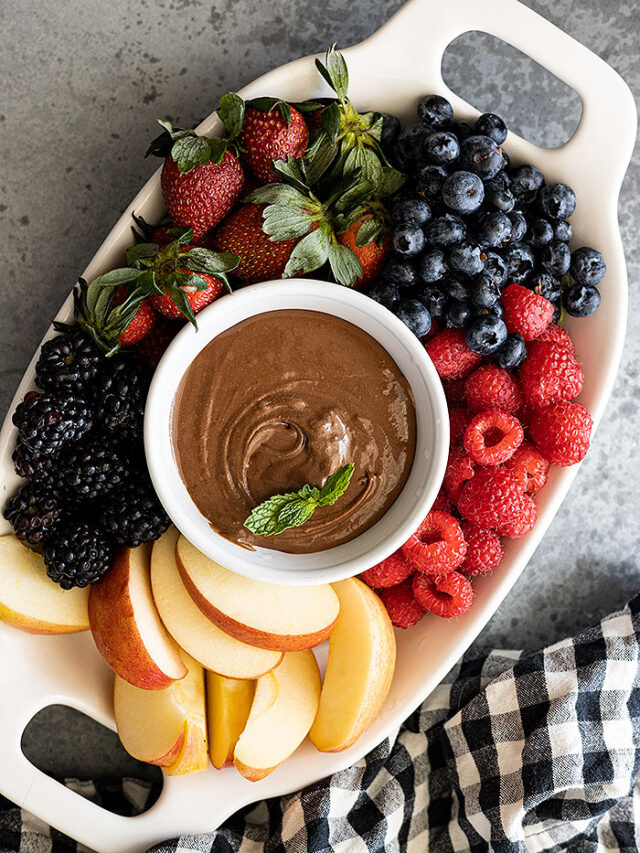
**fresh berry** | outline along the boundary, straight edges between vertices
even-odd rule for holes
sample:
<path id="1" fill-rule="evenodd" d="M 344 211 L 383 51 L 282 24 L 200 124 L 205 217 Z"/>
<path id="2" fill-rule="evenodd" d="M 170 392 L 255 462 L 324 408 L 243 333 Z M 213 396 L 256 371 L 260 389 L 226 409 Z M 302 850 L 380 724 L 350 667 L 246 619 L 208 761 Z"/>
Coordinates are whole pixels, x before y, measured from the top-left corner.
<path id="1" fill-rule="evenodd" d="M 441 203 L 441 194 L 443 185 L 448 173 L 446 167 L 435 165 L 428 165 L 421 168 L 416 175 L 415 184 L 415 193 L 421 198 L 429 202 L 437 205 Z"/>
<path id="2" fill-rule="evenodd" d="M 438 493 L 431 508 L 431 511 L 438 511 L 451 514 L 453 510 L 453 507 L 446 494 L 446 493 L 442 487 Z"/>
<path id="3" fill-rule="evenodd" d="M 480 356 L 493 354 L 504 344 L 507 338 L 507 327 L 501 318 L 492 313 L 476 316 L 468 325 L 465 332 L 465 342 L 469 349 Z M 490 311 L 492 311 L 501 303 L 497 302 Z"/>
<path id="4" fill-rule="evenodd" d="M 439 248 L 429 248 L 423 255 L 418 268 L 418 275 L 421 281 L 427 284 L 438 282 L 449 272 L 444 251 Z"/>
<path id="5" fill-rule="evenodd" d="M 536 342 L 552 342 L 565 347 L 572 352 L 574 351 L 573 343 L 568 333 L 562 327 L 555 324 L 551 324 L 537 337 Z"/>
<path id="6" fill-rule="evenodd" d="M 465 341 L 465 332 L 457 329 L 445 329 L 429 341 L 425 347 L 441 379 L 454 379 L 466 377 L 481 361 L 481 356 L 471 350 Z"/>
<path id="7" fill-rule="evenodd" d="M 391 209 L 391 217 L 394 223 L 413 223 L 417 225 L 425 225 L 431 218 L 432 213 L 429 204 L 424 200 L 417 198 L 410 198 L 402 200 L 396 202 Z"/>
<path id="8" fill-rule="evenodd" d="M 350 250 L 357 258 L 362 268 L 362 275 L 357 278 L 353 285 L 358 290 L 379 278 L 384 260 L 389 252 L 391 244 L 391 233 L 387 231 L 363 246 L 358 245 L 357 240 L 358 233 L 363 223 L 371 218 L 369 214 L 353 222 L 345 231 L 338 236 L 338 242 Z"/>
<path id="9" fill-rule="evenodd" d="M 503 255 L 507 270 L 507 279 L 512 282 L 517 283 L 522 283 L 527 281 L 533 273 L 536 260 L 534 252 L 531 246 L 525 242 L 511 243 L 504 248 Z"/>
<path id="10" fill-rule="evenodd" d="M 467 323 L 472 313 L 472 309 L 468 302 L 462 302 L 455 299 L 447 301 L 444 314 L 444 323 L 447 328 L 463 328 Z"/>
<path id="11" fill-rule="evenodd" d="M 286 160 L 288 156 L 299 158 L 304 155 L 309 139 L 309 131 L 304 119 L 298 110 L 288 105 L 283 105 L 290 120 L 285 119 L 277 105 L 273 105 L 268 111 L 247 107 L 239 140 L 240 145 L 243 150 L 242 157 L 247 166 L 254 176 L 264 183 L 282 180 L 272 166 L 275 160 Z"/>
<path id="12" fill-rule="evenodd" d="M 395 228 L 392 235 L 392 247 L 396 254 L 403 257 L 410 257 L 415 256 L 421 253 L 425 244 L 425 238 L 422 228 L 414 222 L 401 222 Z"/>
<path id="13" fill-rule="evenodd" d="M 118 433 L 129 438 L 141 438 L 145 402 L 150 379 L 148 369 L 138 360 L 125 357 L 115 357 L 107 360 L 97 379 L 94 390 L 94 405 L 97 424 L 104 430 L 111 433 Z"/>
<path id="14" fill-rule="evenodd" d="M 495 569 L 500 563 L 504 554 L 499 536 L 494 531 L 487 528 L 482 528 L 466 520 L 461 526 L 467 543 L 467 551 L 465 560 L 458 570 L 462 573 L 471 576 L 487 573 Z"/>
<path id="15" fill-rule="evenodd" d="M 515 198 L 508 184 L 503 183 L 498 179 L 503 175 L 507 174 L 503 172 L 499 172 L 495 179 L 485 182 L 484 186 L 485 190 L 485 205 L 489 208 L 493 208 L 504 213 L 509 213 L 514 209 L 515 203 Z"/>
<path id="16" fill-rule="evenodd" d="M 569 269 L 571 258 L 571 253 L 567 244 L 561 241 L 553 239 L 549 244 L 542 247 L 539 257 L 541 265 L 549 274 L 559 277 L 563 276 Z"/>
<path id="17" fill-rule="evenodd" d="M 602 254 L 598 251 L 590 247 L 580 247 L 572 252 L 570 269 L 574 280 L 579 284 L 587 286 L 594 286 L 600 283 L 606 274 L 606 265 Z"/>
<path id="18" fill-rule="evenodd" d="M 601 298 L 600 293 L 597 287 L 579 284 L 575 284 L 567 290 L 564 295 L 563 302 L 564 307 L 569 315 L 579 317 L 587 317 L 594 313 L 600 305 Z"/>
<path id="19" fill-rule="evenodd" d="M 536 341 L 530 343 L 528 356 L 521 367 L 519 377 L 524 398 L 527 403 L 537 408 L 553 403 L 574 399 L 582 390 L 584 379 L 583 373 L 573 354 L 566 346 L 549 341 Z"/>
<path id="20" fill-rule="evenodd" d="M 30 391 L 16 409 L 12 417 L 13 424 L 17 427 L 20 441 L 34 456 L 56 455 L 63 446 L 79 439 L 90 430 L 93 424 L 93 414 L 87 402 L 82 397 L 53 395 Z"/>
<path id="21" fill-rule="evenodd" d="M 474 474 L 475 464 L 462 447 L 451 446 L 443 481 L 443 486 L 448 497 L 454 505 L 457 503 L 462 487 L 466 481 L 472 478 Z"/>
<path id="22" fill-rule="evenodd" d="M 92 500 L 122 487 L 127 477 L 129 466 L 129 461 L 122 444 L 111 436 L 93 436 L 73 445 L 64 452 L 60 467 L 65 492 L 79 500 Z"/>
<path id="23" fill-rule="evenodd" d="M 427 309 L 432 319 L 442 319 L 445 309 L 446 301 L 446 296 L 440 288 L 434 285 L 427 285 L 418 292 L 417 297 Z"/>
<path id="24" fill-rule="evenodd" d="M 151 304 L 157 312 L 171 319 L 182 319 L 185 315 L 185 309 L 184 302 L 188 303 L 189 308 L 193 314 L 197 313 L 224 293 L 224 284 L 216 277 L 201 272 L 196 275 L 197 283 L 180 285 L 181 296 L 180 301 L 176 300 L 175 290 L 166 288 L 163 294 L 155 294 L 150 297 Z M 190 275 L 190 271 L 186 269 L 179 269 L 178 272 L 186 276 Z"/>
<path id="25" fill-rule="evenodd" d="M 490 113 L 485 113 L 476 120 L 474 127 L 476 133 L 481 135 L 491 137 L 497 145 L 501 145 L 505 140 L 507 136 L 507 128 L 505 122 L 497 115 Z"/>
<path id="26" fill-rule="evenodd" d="M 150 480 L 146 472 L 133 472 L 123 488 L 105 498 L 98 516 L 98 522 L 101 529 L 117 543 L 135 547 L 145 542 L 152 541 L 160 537 L 170 524 L 170 520 L 156 495 Z"/>
<path id="27" fill-rule="evenodd" d="M 414 573 L 415 569 L 407 560 L 400 549 L 380 563 L 365 571 L 360 574 L 360 578 L 372 588 L 380 589 L 394 586 L 403 582 Z"/>
<path id="28" fill-rule="evenodd" d="M 84 587 L 95 582 L 110 569 L 113 549 L 108 539 L 82 521 L 73 519 L 58 527 L 45 543 L 43 554 L 48 576 L 65 590 L 74 587 Z"/>
<path id="29" fill-rule="evenodd" d="M 428 163 L 438 165 L 448 165 L 457 159 L 460 153 L 460 145 L 456 136 L 448 131 L 440 131 L 431 134 L 426 137 L 422 144 L 422 153 L 424 160 Z"/>
<path id="30" fill-rule="evenodd" d="M 416 625 L 424 615 L 425 610 L 416 600 L 413 594 L 411 579 L 407 580 L 399 585 L 384 589 L 380 592 L 380 597 L 389 615 L 392 624 L 399 628 L 406 629 Z"/>
<path id="31" fill-rule="evenodd" d="M 58 489 L 60 485 L 60 475 L 58 464 L 57 454 L 39 456 L 34 454 L 18 439 L 12 455 L 15 470 L 18 475 L 29 480 L 33 483 L 43 487 L 50 491 Z"/>
<path id="32" fill-rule="evenodd" d="M 151 370 L 155 370 L 159 362 L 167 348 L 181 327 L 177 323 L 159 315 L 153 329 L 149 335 L 145 337 L 138 346 L 136 351 L 138 356 Z"/>
<path id="33" fill-rule="evenodd" d="M 446 126 L 453 119 L 453 109 L 450 103 L 442 96 L 435 94 L 429 94 L 421 97 L 418 103 L 417 110 L 419 118 L 430 127 L 435 129 Z"/>
<path id="34" fill-rule="evenodd" d="M 461 377 L 459 378 L 451 379 L 447 379 L 442 382 L 443 388 L 449 407 L 466 405 L 465 388 L 465 379 Z"/>
<path id="35" fill-rule="evenodd" d="M 377 282 L 371 289 L 367 290 L 367 296 L 382 305 L 389 310 L 393 311 L 395 307 L 399 302 L 401 297 L 399 288 L 395 285 L 388 282 Z"/>
<path id="36" fill-rule="evenodd" d="M 548 273 L 540 273 L 531 279 L 528 285 L 534 292 L 555 304 L 561 299 L 562 293 L 562 283 L 560 279 L 555 276 Z"/>
<path id="37" fill-rule="evenodd" d="M 393 257 L 386 260 L 380 271 L 382 279 L 400 288 L 411 288 L 419 283 L 418 276 L 415 268 L 410 261 L 403 260 Z"/>
<path id="38" fill-rule="evenodd" d="M 505 312 L 505 322 L 509 333 L 519 333 L 526 342 L 533 340 L 539 336 L 552 320 L 554 308 L 551 302 L 523 286 L 515 283 L 508 286 L 502 293 L 502 301 Z"/>
<path id="39" fill-rule="evenodd" d="M 425 239 L 427 245 L 437 247 L 445 247 L 462 243 L 466 237 L 466 226 L 463 220 L 459 217 L 449 213 L 445 213 L 431 220 L 424 229 Z"/>
<path id="40" fill-rule="evenodd" d="M 518 368 L 524 360 L 527 354 L 527 349 L 523 338 L 520 334 L 514 333 L 508 334 L 504 342 L 494 353 L 494 360 L 497 367 L 506 370 L 512 370 Z"/>
<path id="41" fill-rule="evenodd" d="M 476 276 L 483 271 L 484 262 L 483 258 L 484 254 L 479 245 L 469 242 L 465 242 L 452 247 L 447 251 L 446 261 L 449 268 L 457 273 L 471 277 Z"/>
<path id="42" fill-rule="evenodd" d="M 90 338 L 78 328 L 70 328 L 64 332 L 45 342 L 42 346 L 35 370 L 35 383 L 46 392 L 69 391 L 86 396 L 102 362 L 103 357 Z"/>
<path id="43" fill-rule="evenodd" d="M 509 213 L 509 218 L 511 222 L 511 242 L 518 243 L 523 239 L 527 231 L 527 222 L 525 217 L 521 211 L 518 210 L 514 210 Z"/>
<path id="44" fill-rule="evenodd" d="M 464 214 L 469 214 L 479 209 L 484 199 L 484 188 L 481 178 L 471 171 L 461 170 L 454 172 L 445 179 L 442 188 L 442 198 L 447 207 L 455 213 Z"/>
<path id="45" fill-rule="evenodd" d="M 511 180 L 510 188 L 518 202 L 525 205 L 531 204 L 536 198 L 540 190 L 544 184 L 544 174 L 536 167 L 529 164 L 525 164 L 512 170 L 510 174 Z"/>
<path id="46" fill-rule="evenodd" d="M 504 464 L 506 469 L 511 471 L 518 479 L 522 489 L 529 494 L 533 494 L 543 488 L 547 481 L 549 466 L 549 462 L 545 459 L 531 442 L 524 440 L 520 446 L 510 458 Z"/>
<path id="47" fill-rule="evenodd" d="M 418 573 L 413 577 L 412 588 L 415 598 L 424 609 L 442 618 L 451 618 L 463 614 L 471 606 L 473 598 L 473 591 L 470 581 L 458 572 L 453 572 L 446 576 L 433 578 Z"/>
<path id="48" fill-rule="evenodd" d="M 529 226 L 529 240 L 532 245 L 536 247 L 541 247 L 550 243 L 554 238 L 554 229 L 550 221 L 542 217 L 538 217 L 531 220 Z"/>
<path id="49" fill-rule="evenodd" d="M 561 183 L 546 185 L 541 189 L 538 198 L 538 203 L 544 215 L 554 220 L 560 219 L 564 220 L 569 218 L 575 210 L 576 202 L 576 197 L 574 192 L 568 185 Z"/>
<path id="50" fill-rule="evenodd" d="M 466 545 L 459 522 L 452 516 L 446 513 L 435 511 L 430 511 L 414 534 L 404 543 L 401 549 L 403 554 L 411 565 L 419 572 L 427 574 L 443 574 L 451 571 L 463 562 L 466 551 Z"/>
<path id="51" fill-rule="evenodd" d="M 503 164 L 501 147 L 489 136 L 475 135 L 463 141 L 459 160 L 460 168 L 476 174 L 483 180 L 489 180 L 495 177 L 501 169 Z"/>
<path id="52" fill-rule="evenodd" d="M 551 463 L 561 466 L 573 465 L 583 459 L 589 447 L 593 422 L 590 414 L 582 405 L 571 402 L 561 402 L 544 407 L 534 412 L 530 424 L 531 437 L 540 453 Z"/>
<path id="53" fill-rule="evenodd" d="M 401 130 L 401 125 L 400 121 L 395 115 L 389 114 L 382 114 L 382 127 L 380 137 L 380 143 L 385 152 L 388 152 L 393 144 L 397 139 Z M 310 116 L 314 116 L 322 111 L 319 110 L 310 114 Z M 312 124 L 307 118 L 307 123 L 311 128 Z"/>
<path id="54" fill-rule="evenodd" d="M 490 409 L 498 409 L 513 414 L 519 409 L 522 403 L 522 396 L 518 384 L 512 375 L 505 370 L 491 365 L 482 365 L 465 379 L 465 397 L 468 408 L 475 414 Z"/>
<path id="55" fill-rule="evenodd" d="M 512 472 L 500 467 L 478 468 L 473 477 L 464 484 L 458 500 L 458 509 L 463 517 L 481 527 L 495 528 L 499 524 L 510 521 L 519 515 L 524 508 L 524 495 L 519 480 Z"/>
<path id="56" fill-rule="evenodd" d="M 450 433 L 450 444 L 452 448 L 462 443 L 464 432 L 471 421 L 473 417 L 473 413 L 466 408 L 460 407 L 449 407 Z"/>
<path id="57" fill-rule="evenodd" d="M 428 310 L 420 301 L 413 299 L 401 299 L 393 309 L 396 316 L 418 337 L 424 337 L 429 333 L 431 326 L 431 317 Z"/>
<path id="58" fill-rule="evenodd" d="M 504 212 L 498 211 L 491 211 L 481 215 L 477 226 L 475 232 L 476 237 L 483 246 L 492 247 L 503 247 L 511 240 L 512 224 L 510 219 Z"/>
<path id="59" fill-rule="evenodd" d="M 498 465 L 510 458 L 522 442 L 524 434 L 521 424 L 514 416 L 506 412 L 498 410 L 490 410 L 478 414 L 474 417 L 464 434 L 464 445 L 465 449 L 473 461 L 481 465 L 490 466 Z"/>
<path id="60" fill-rule="evenodd" d="M 530 531 L 534 526 L 537 519 L 537 514 L 536 505 L 533 499 L 528 495 L 524 495 L 524 507 L 520 513 L 512 520 L 499 524 L 496 529 L 497 535 L 508 538 L 520 538 Z"/>
<path id="61" fill-rule="evenodd" d="M 8 500 L 3 513 L 11 525 L 17 538 L 32 545 L 39 545 L 51 534 L 62 515 L 62 510 L 59 499 L 50 491 L 31 483 L 26 483 L 19 491 Z"/>

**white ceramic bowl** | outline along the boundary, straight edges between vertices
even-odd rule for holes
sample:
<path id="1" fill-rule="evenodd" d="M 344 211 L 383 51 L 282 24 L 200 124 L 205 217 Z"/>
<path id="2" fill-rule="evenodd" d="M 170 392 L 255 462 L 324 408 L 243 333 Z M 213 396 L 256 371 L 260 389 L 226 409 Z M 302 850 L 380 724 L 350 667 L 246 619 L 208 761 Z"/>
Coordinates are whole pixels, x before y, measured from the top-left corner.
<path id="1" fill-rule="evenodd" d="M 295 279 L 262 283 L 245 288 L 214 303 L 198 315 L 198 331 L 188 325 L 175 338 L 156 369 L 147 400 L 145 416 L 145 452 L 154 486 L 166 510 L 175 524 L 196 547 L 226 568 L 261 581 L 286 584 L 308 584 L 337 581 L 361 572 L 384 559 L 406 541 L 429 510 L 442 482 L 448 454 L 449 422 L 445 397 L 440 380 L 424 348 L 403 323 L 378 304 L 362 294 L 339 285 L 319 281 Z M 232 543 L 215 532 L 193 502 L 180 475 L 173 449 L 170 427 L 173 403 L 182 378 L 195 357 L 221 332 L 254 315 L 281 309 L 305 309 L 339 316 L 367 332 L 387 350 L 410 383 L 416 404 L 416 452 L 410 475 L 401 493 L 381 519 L 362 534 L 341 545 L 311 554 L 291 554 L 264 548 L 249 550 Z"/>

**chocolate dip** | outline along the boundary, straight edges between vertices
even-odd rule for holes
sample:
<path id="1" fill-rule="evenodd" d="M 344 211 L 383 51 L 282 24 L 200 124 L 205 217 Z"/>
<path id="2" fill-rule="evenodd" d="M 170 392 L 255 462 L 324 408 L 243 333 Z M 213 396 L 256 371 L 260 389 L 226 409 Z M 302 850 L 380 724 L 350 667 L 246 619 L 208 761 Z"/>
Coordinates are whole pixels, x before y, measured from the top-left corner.
<path id="1" fill-rule="evenodd" d="M 327 549 L 356 537 L 375 523 L 393 503 L 408 478 L 414 457 L 416 424 L 414 400 L 408 382 L 386 350 L 364 331 L 340 318 L 323 313 L 297 309 L 273 311 L 254 316 L 219 334 L 197 355 L 183 378 L 173 407 L 172 440 L 181 475 L 191 497 L 214 530 L 230 540 L 249 547 L 259 546 L 291 553 L 308 553 Z M 319 507 L 305 524 L 268 537 L 253 534 L 242 525 L 254 507 L 275 494 L 296 491 L 306 483 L 320 488 L 330 474 L 351 461 L 356 467 L 346 492 L 333 506 Z"/>

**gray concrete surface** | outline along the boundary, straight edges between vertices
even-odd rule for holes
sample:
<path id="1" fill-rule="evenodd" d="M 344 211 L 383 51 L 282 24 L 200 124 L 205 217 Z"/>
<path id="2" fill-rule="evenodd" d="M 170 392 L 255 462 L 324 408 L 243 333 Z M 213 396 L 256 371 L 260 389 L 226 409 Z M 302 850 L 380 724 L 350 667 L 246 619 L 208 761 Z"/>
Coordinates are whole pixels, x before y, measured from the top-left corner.
<path id="1" fill-rule="evenodd" d="M 0 75 L 4 90 L 0 109 L 2 258 L 0 278 L 0 409 L 5 411 L 19 379 L 51 317 L 124 207 L 158 164 L 141 158 L 159 115 L 190 127 L 212 110 L 221 92 L 236 88 L 282 62 L 323 49 L 335 40 L 340 46 L 355 43 L 376 30 L 401 4 L 393 0 L 373 0 L 355 5 L 348 0 L 206 0 L 141 0 L 133 5 L 122 0 L 46 3 L 42 0 L 4 0 L 0 31 Z M 629 327 L 623 361 L 612 399 L 595 443 L 568 498 L 523 576 L 479 639 L 485 645 L 514 648 L 541 646 L 587 624 L 640 590 L 638 467 L 638 401 L 640 393 L 640 234 L 640 174 L 637 152 L 621 193 L 620 220 L 627 253 L 631 294 Z M 516 130 L 540 144 L 559 144 L 575 126 L 579 109 L 576 97 L 529 65 L 520 65 L 512 50 L 490 45 L 486 38 L 466 36 L 451 47 L 443 63 L 448 84 L 480 108 L 501 113 Z M 636 92 L 640 92 L 640 63 L 636 41 L 640 26 L 639 2 L 600 3 L 596 0 L 526 0 L 528 4 L 614 65 Z M 50 728 L 40 726 L 28 741 L 29 751 L 40 751 L 55 771 L 88 772 L 107 745 L 93 732 L 70 748 L 51 749 Z M 54 731 L 65 719 L 53 716 Z"/>

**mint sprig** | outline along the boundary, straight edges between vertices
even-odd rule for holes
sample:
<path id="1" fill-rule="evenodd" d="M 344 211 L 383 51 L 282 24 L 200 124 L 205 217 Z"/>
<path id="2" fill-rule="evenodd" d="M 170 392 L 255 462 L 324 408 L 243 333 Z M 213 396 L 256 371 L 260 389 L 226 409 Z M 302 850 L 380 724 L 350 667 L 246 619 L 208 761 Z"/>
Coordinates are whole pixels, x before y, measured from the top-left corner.
<path id="1" fill-rule="evenodd" d="M 244 526 L 254 534 L 266 536 L 278 534 L 289 528 L 300 526 L 310 519 L 317 507 L 333 505 L 346 491 L 354 470 L 354 465 L 350 463 L 339 468 L 328 477 L 323 487 L 319 489 L 306 484 L 296 492 L 275 495 L 255 507 L 245 521 Z"/>

